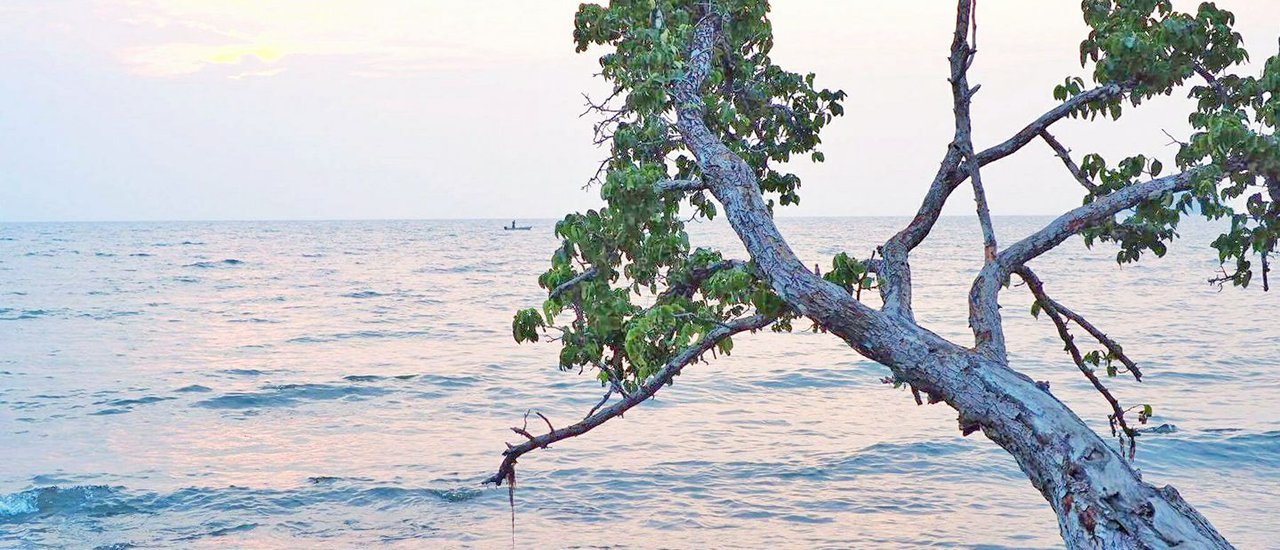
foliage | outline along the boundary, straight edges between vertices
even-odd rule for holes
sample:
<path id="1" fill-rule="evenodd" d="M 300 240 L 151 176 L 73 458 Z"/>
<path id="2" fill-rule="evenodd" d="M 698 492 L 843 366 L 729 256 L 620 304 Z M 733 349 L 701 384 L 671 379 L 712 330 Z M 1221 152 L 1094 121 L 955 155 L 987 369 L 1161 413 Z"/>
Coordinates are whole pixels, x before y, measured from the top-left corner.
<path id="1" fill-rule="evenodd" d="M 716 204 L 702 190 L 662 191 L 657 184 L 666 180 L 700 181 L 698 164 L 677 134 L 671 84 L 683 76 L 694 25 L 703 17 L 720 17 L 722 39 L 714 45 L 712 69 L 703 90 L 707 126 L 754 170 L 769 208 L 799 203 L 800 179 L 785 167 L 795 157 L 822 162 L 820 131 L 843 111 L 844 92 L 816 88 L 814 75 L 790 72 L 772 63 L 773 41 L 768 2 L 757 0 L 614 0 L 607 5 L 583 4 L 575 16 L 574 41 L 579 52 L 603 46 L 600 76 L 613 86 L 610 99 L 592 106 L 604 120 L 597 130 L 610 152 L 598 185 L 604 208 L 568 215 L 555 226 L 561 243 L 538 283 L 552 293 L 541 309 L 519 311 L 512 326 L 517 341 L 537 340 L 539 332 L 559 332 L 561 369 L 596 368 L 600 381 L 634 389 L 678 351 L 723 322 L 755 312 L 778 317 L 774 330 L 790 330 L 795 315 L 746 262 L 729 263 L 719 251 L 691 246 L 684 217 L 706 221 L 718 216 Z M 1188 86 L 1197 106 L 1188 119 L 1194 131 L 1172 161 L 1189 179 L 1186 192 L 1170 193 L 1084 230 L 1086 243 L 1115 242 L 1119 263 L 1137 261 L 1145 251 L 1163 256 L 1183 216 L 1196 212 L 1211 219 L 1229 218 L 1231 227 L 1214 242 L 1221 261 L 1235 268 L 1221 280 L 1247 286 L 1254 271 L 1251 259 L 1274 251 L 1280 236 L 1280 146 L 1274 134 L 1280 105 L 1280 55 L 1268 59 L 1260 76 L 1235 76 L 1225 71 L 1249 59 L 1230 13 L 1206 1 L 1193 14 L 1175 11 L 1170 0 L 1084 0 L 1081 10 L 1091 32 L 1080 45 L 1081 62 L 1096 85 L 1121 91 L 1078 106 L 1072 117 L 1120 119 L 1126 109 Z M 1176 176 L 1156 157 L 1137 153 L 1115 162 L 1090 153 L 1079 167 L 1097 186 L 1083 199 L 1086 203 L 1152 178 Z M 823 278 L 857 295 L 877 285 L 869 264 L 841 253 Z M 1063 102 L 1088 91 L 1084 78 L 1072 77 L 1053 90 L 1054 98 Z M 1094 352 L 1089 361 L 1114 373 L 1110 356 Z M 727 341 L 717 351 L 728 354 L 732 344 Z"/>
<path id="2" fill-rule="evenodd" d="M 1235 270 L 1225 278 L 1234 284 L 1247 286 L 1254 272 L 1249 258 L 1274 252 L 1280 232 L 1280 143 L 1274 134 L 1280 106 L 1280 54 L 1267 60 L 1259 77 L 1223 74 L 1226 70 L 1250 59 L 1239 34 L 1233 31 L 1234 15 L 1210 2 L 1201 3 L 1194 14 L 1174 11 L 1170 0 L 1085 0 L 1081 6 L 1091 34 L 1080 44 L 1081 64 L 1094 67 L 1092 77 L 1097 84 L 1119 86 L 1128 93 L 1081 107 L 1076 116 L 1121 118 L 1125 101 L 1135 106 L 1157 95 L 1169 95 L 1192 79 L 1203 81 L 1189 90 L 1197 106 L 1188 118 L 1194 132 L 1180 147 L 1175 159 L 1179 170 L 1195 170 L 1191 192 L 1166 196 L 1139 205 L 1122 220 L 1109 220 L 1084 232 L 1086 242 L 1111 241 L 1119 244 L 1118 262 L 1136 262 L 1145 250 L 1162 257 L 1183 215 L 1196 212 L 1210 219 L 1230 218 L 1230 228 L 1213 243 L 1223 263 L 1233 262 Z M 1143 180 L 1160 176 L 1164 168 L 1159 160 L 1139 154 L 1128 157 L 1111 166 L 1098 154 L 1086 155 L 1080 168 L 1099 185 L 1085 198 L 1087 202 Z M 1074 77 L 1055 89 L 1055 97 L 1062 100 L 1083 92 L 1083 80 Z M 1232 203 L 1247 195 L 1245 211 L 1239 213 Z M 1218 184 L 1225 174 L 1228 183 Z"/>
<path id="3" fill-rule="evenodd" d="M 729 266 L 719 251 L 691 247 L 681 211 L 693 212 L 693 219 L 714 219 L 718 210 L 704 193 L 661 192 L 655 184 L 666 179 L 699 179 L 697 163 L 675 134 L 675 103 L 669 91 L 671 83 L 682 76 L 693 25 L 707 14 L 725 17 L 724 41 L 717 46 L 707 94 L 708 125 L 754 168 L 770 206 L 797 204 L 800 179 L 785 169 L 786 162 L 801 155 L 821 162 L 819 131 L 842 111 L 843 92 L 815 88 L 813 74 L 803 75 L 782 69 L 771 61 L 772 35 L 767 3 L 751 0 L 720 1 L 710 8 L 701 3 L 671 0 L 615 0 L 607 6 L 583 3 L 575 17 L 574 39 L 580 52 L 600 45 L 608 48 L 600 58 L 601 76 L 613 85 L 611 100 L 594 107 L 607 118 L 600 132 L 611 148 L 599 190 L 606 207 L 568 215 L 555 226 L 561 242 L 539 284 L 550 291 L 593 269 L 598 274 L 547 300 L 541 311 L 525 310 L 516 315 L 515 328 L 517 341 L 534 340 L 544 325 L 562 334 L 561 369 L 596 367 L 602 382 L 614 380 L 631 389 L 653 374 L 669 357 L 722 322 L 754 312 L 776 317 L 775 330 L 789 330 L 793 316 L 780 298 L 745 264 Z M 729 354 L 733 343 L 726 339 L 716 350 Z"/>

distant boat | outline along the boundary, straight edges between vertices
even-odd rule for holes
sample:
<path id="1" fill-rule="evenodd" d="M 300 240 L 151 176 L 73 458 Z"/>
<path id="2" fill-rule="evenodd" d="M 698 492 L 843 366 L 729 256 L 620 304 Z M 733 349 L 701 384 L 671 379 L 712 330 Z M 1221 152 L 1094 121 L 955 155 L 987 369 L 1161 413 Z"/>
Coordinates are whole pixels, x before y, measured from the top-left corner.
<path id="1" fill-rule="evenodd" d="M 528 231 L 526 230 L 531 230 L 531 226 L 517 226 L 514 219 L 509 226 L 504 226 L 503 229 L 504 231 L 523 230 Z"/>

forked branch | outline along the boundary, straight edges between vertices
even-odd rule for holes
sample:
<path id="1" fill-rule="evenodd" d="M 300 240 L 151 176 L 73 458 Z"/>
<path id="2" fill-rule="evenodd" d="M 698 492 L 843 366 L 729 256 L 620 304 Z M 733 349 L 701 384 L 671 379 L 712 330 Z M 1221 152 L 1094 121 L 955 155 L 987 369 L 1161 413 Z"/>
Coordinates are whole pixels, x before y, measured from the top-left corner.
<path id="1" fill-rule="evenodd" d="M 951 193 L 970 176 L 961 166 L 965 155 L 953 143 L 948 146 L 947 152 L 916 215 L 907 226 L 887 241 L 880 249 L 884 258 L 884 272 L 880 273 L 883 284 L 881 292 L 885 302 L 884 310 L 913 319 L 911 304 L 911 276 L 908 254 L 927 237 L 940 215 Z M 1051 126 L 1086 105 L 1115 98 L 1125 94 L 1127 89 L 1117 84 L 1109 84 L 1083 92 L 1070 98 L 1046 112 L 1006 140 L 976 154 L 977 164 L 980 168 L 1017 152 Z"/>
<path id="2" fill-rule="evenodd" d="M 1021 267 L 1016 272 L 1025 282 L 1045 312 L 1053 322 L 1073 361 L 1095 389 L 1101 394 L 1111 407 L 1112 413 L 1108 416 L 1112 427 L 1113 435 L 1118 436 L 1123 450 L 1127 441 L 1128 455 L 1131 461 L 1137 446 L 1135 440 L 1137 432 L 1129 427 L 1124 417 L 1126 411 L 1119 403 L 1097 376 L 1093 369 L 1089 367 L 1070 333 L 1063 315 L 1056 307 L 1056 303 L 1048 296 L 1043 287 L 1043 283 L 1029 268 Z"/>
<path id="3" fill-rule="evenodd" d="M 483 482 L 500 485 L 505 481 L 514 477 L 514 468 L 518 459 L 525 454 L 539 448 L 545 448 L 556 442 L 581 435 L 611 419 L 622 415 L 628 410 L 653 396 L 663 387 L 672 382 L 685 366 L 694 361 L 726 338 L 745 331 L 754 331 L 768 326 L 775 318 L 762 315 L 755 315 L 722 324 L 712 329 L 697 343 L 683 350 L 664 365 L 658 372 L 621 400 L 590 415 L 580 422 L 536 436 L 524 432 L 526 441 L 508 448 L 497 472 Z"/>
<path id="4" fill-rule="evenodd" d="M 1057 218 L 1044 227 L 1001 251 L 993 262 L 986 265 L 975 280 L 970 293 L 970 323 L 979 350 L 1005 357 L 1005 347 L 1001 329 L 1001 321 L 997 299 L 1001 287 L 1014 270 L 1057 246 L 1070 237 L 1120 212 L 1148 200 L 1156 199 L 1168 193 L 1175 193 L 1189 190 L 1200 177 L 1207 173 L 1208 167 L 1198 167 L 1176 174 L 1128 186 L 1071 210 Z M 1227 170 L 1236 169 L 1231 164 Z"/>

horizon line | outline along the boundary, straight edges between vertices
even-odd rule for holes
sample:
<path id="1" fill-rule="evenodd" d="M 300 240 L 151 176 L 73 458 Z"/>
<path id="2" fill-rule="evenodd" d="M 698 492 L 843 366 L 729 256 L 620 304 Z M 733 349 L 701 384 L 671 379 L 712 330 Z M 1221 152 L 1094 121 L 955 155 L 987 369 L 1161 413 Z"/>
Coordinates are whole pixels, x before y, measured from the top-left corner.
<path id="1" fill-rule="evenodd" d="M 39 224 L 82 224 L 105 223 L 218 223 L 309 222 L 313 223 L 330 222 L 380 222 L 403 221 L 429 221 L 433 222 L 454 221 L 509 221 L 511 218 L 487 217 L 396 218 L 255 218 L 153 219 L 82 219 L 60 220 L 0 220 L 0 225 Z M 773 219 L 846 219 L 909 218 L 915 214 L 884 214 L 880 215 L 779 215 Z M 1063 213 L 1049 214 L 993 214 L 992 218 L 1058 217 Z M 513 218 L 518 221 L 558 221 L 563 217 L 539 217 Z M 973 218 L 972 214 L 957 215 L 945 213 L 938 218 Z M 689 223 L 720 223 L 724 216 L 718 216 L 716 220 L 698 220 Z"/>

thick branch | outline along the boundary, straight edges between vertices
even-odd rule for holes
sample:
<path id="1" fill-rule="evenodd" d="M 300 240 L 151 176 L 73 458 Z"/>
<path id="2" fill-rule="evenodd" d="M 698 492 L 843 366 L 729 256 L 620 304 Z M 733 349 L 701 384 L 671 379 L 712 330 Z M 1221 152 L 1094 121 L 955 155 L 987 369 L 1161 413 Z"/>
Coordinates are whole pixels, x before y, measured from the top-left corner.
<path id="1" fill-rule="evenodd" d="M 1145 201 L 1155 199 L 1167 193 L 1186 191 L 1207 168 L 1203 167 L 1126 187 L 1065 213 L 1043 228 L 1001 251 L 993 262 L 986 265 L 975 280 L 970 293 L 970 326 L 974 330 L 977 350 L 1004 357 L 1004 346 L 998 302 L 998 293 L 1006 278 L 1018 267 L 1059 245 L 1069 237 L 1122 211 Z"/>
<path id="2" fill-rule="evenodd" d="M 1209 167 L 1198 167 L 1176 174 L 1128 186 L 1065 213 L 1043 228 L 1002 251 L 997 258 L 1000 271 L 1007 275 L 1014 268 L 1052 249 L 1069 237 L 1124 210 L 1132 208 L 1145 201 L 1156 199 L 1167 193 L 1175 193 L 1189 190 L 1197 178 L 1206 172 Z"/>
<path id="3" fill-rule="evenodd" d="M 1001 159 L 1015 153 L 1038 136 L 1045 130 L 1074 111 L 1090 103 L 1097 101 L 1104 101 L 1121 96 L 1126 92 L 1125 88 L 1117 84 L 1109 84 L 1086 91 L 1067 100 L 1058 106 L 1045 113 L 1011 137 L 1003 142 L 978 153 L 979 164 L 983 166 Z"/>
<path id="4" fill-rule="evenodd" d="M 527 440 L 518 445 L 512 446 L 503 452 L 504 457 L 497 472 L 484 482 L 500 485 L 513 474 L 516 462 L 522 455 L 539 448 L 545 448 L 555 442 L 581 435 L 610 419 L 620 416 L 628 410 L 653 396 L 660 389 L 671 382 L 685 366 L 697 359 L 724 339 L 741 332 L 761 329 L 773 321 L 772 317 L 757 315 L 722 324 L 712 329 L 696 344 L 685 349 L 670 360 L 656 373 L 636 390 L 614 404 L 604 408 L 575 424 L 536 436 L 526 435 Z"/>
<path id="5" fill-rule="evenodd" d="M 863 346 L 857 335 L 868 331 L 868 325 L 878 321 L 878 313 L 860 302 L 843 289 L 818 277 L 805 266 L 790 248 L 776 226 L 763 199 L 754 170 L 740 157 L 727 148 L 710 130 L 703 119 L 704 104 L 701 90 L 709 71 L 720 22 L 717 15 L 707 15 L 698 22 L 690 46 L 686 74 L 673 84 L 672 90 L 678 109 L 678 125 L 686 145 L 696 156 L 704 180 L 725 211 L 726 217 L 770 286 L 802 315 L 839 313 L 844 327 L 842 337 L 867 357 L 884 357 L 887 350 Z"/>
<path id="6" fill-rule="evenodd" d="M 1046 129 L 1039 134 L 1062 161 L 1067 169 L 1077 181 L 1091 193 L 1097 191 L 1097 186 L 1088 178 L 1077 164 L 1071 158 L 1069 150 L 1065 147 L 1051 134 Z"/>
<path id="7" fill-rule="evenodd" d="M 660 192 L 691 192 L 695 191 L 706 190 L 708 187 L 703 181 L 682 179 L 677 180 L 672 179 L 658 181 L 655 185 L 655 189 Z"/>

